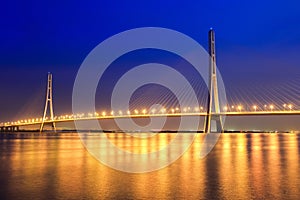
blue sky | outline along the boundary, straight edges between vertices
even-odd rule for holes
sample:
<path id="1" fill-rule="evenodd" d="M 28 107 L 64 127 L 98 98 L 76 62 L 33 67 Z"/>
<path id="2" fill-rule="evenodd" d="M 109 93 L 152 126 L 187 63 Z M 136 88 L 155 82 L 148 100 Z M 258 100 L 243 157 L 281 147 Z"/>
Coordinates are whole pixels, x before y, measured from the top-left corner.
<path id="1" fill-rule="evenodd" d="M 70 1 L 13 1 L 1 2 L 0 11 L 0 66 L 1 70 L 0 81 L 0 119 L 12 118 L 25 112 L 40 112 L 39 106 L 43 106 L 44 100 L 44 80 L 48 71 L 53 71 L 56 89 L 55 94 L 56 109 L 62 112 L 70 112 L 72 88 L 76 73 L 81 63 L 90 51 L 103 40 L 115 34 L 125 30 L 139 27 L 153 26 L 169 28 L 179 31 L 193 38 L 207 48 L 207 33 L 210 27 L 215 28 L 217 43 L 217 62 L 228 88 L 245 87 L 257 87 L 257 84 L 275 85 L 295 80 L 299 83 L 300 69 L 300 58 L 298 54 L 300 50 L 300 2 L 295 0 L 281 1 L 172 1 L 91 1 L 87 2 L 74 0 Z"/>

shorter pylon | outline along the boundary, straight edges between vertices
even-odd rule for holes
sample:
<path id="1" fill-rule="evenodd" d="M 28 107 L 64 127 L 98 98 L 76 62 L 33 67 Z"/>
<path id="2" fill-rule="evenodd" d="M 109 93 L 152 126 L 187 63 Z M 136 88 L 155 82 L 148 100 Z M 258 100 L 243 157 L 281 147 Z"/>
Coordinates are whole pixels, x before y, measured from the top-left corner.
<path id="1" fill-rule="evenodd" d="M 49 71 L 48 74 L 47 87 L 46 96 L 46 100 L 45 105 L 44 112 L 41 125 L 40 128 L 40 132 L 44 131 L 43 130 L 44 124 L 45 124 L 47 111 L 48 105 L 49 103 L 50 115 L 50 122 L 52 125 L 53 130 L 56 131 L 56 128 L 54 118 L 53 106 L 52 89 L 52 75 Z M 47 122 L 48 124 L 48 121 Z"/>

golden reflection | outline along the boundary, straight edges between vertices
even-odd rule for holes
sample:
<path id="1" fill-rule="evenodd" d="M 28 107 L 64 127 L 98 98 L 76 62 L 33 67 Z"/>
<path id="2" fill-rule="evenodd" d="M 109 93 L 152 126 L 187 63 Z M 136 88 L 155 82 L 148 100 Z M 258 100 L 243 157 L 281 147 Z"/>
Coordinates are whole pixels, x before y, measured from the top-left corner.
<path id="1" fill-rule="evenodd" d="M 221 151 L 220 159 L 219 163 L 222 163 L 221 172 L 219 177 L 220 185 L 223 185 L 224 189 L 223 195 L 224 195 L 229 191 L 231 190 L 231 185 L 235 183 L 232 181 L 235 180 L 232 176 L 235 175 L 235 168 L 232 167 L 233 159 L 234 156 L 233 151 L 234 145 L 232 139 L 232 135 L 230 134 L 226 134 L 226 133 L 221 135 L 221 138 L 217 146 L 219 151 L 220 149 Z M 234 193 L 228 193 L 229 197 L 229 199 L 234 199 Z M 225 184 L 228 180 L 231 182 L 229 184 Z M 231 179 L 228 179 L 228 177 L 232 177 Z"/>
<path id="2" fill-rule="evenodd" d="M 286 181 L 286 185 L 284 187 L 286 191 L 288 191 L 287 199 L 295 199 L 300 197 L 296 195 L 295 195 L 297 191 L 299 191 L 300 184 L 299 183 L 300 178 L 299 173 L 300 166 L 299 165 L 299 145 L 298 141 L 299 135 L 294 134 L 290 134 L 288 138 L 287 136 L 287 141 L 285 146 L 286 150 L 286 160 L 287 174 L 286 172 L 287 177 L 284 177 L 288 180 L 294 180 L 292 181 Z"/>
<path id="3" fill-rule="evenodd" d="M 236 165 L 233 176 L 235 181 L 234 185 L 235 184 L 244 187 L 237 187 L 236 190 L 240 197 L 245 197 L 250 196 L 249 177 L 248 159 L 247 144 L 247 135 L 245 134 L 237 134 L 235 139 L 236 143 L 236 147 L 234 151 L 234 157 L 235 157 L 234 161 Z"/>
<path id="4" fill-rule="evenodd" d="M 198 134 L 195 138 L 193 143 L 191 146 L 185 153 L 174 165 L 181 169 L 178 169 L 179 172 L 177 180 L 179 184 L 179 185 L 176 190 L 179 193 L 185 194 L 181 197 L 184 199 L 204 199 L 205 197 L 204 192 L 205 188 L 203 187 L 205 184 L 205 178 L 202 173 L 205 173 L 205 163 L 203 159 L 201 163 L 200 156 L 200 152 L 202 145 L 204 134 Z M 195 183 L 194 187 L 190 187 L 190 186 L 191 181 Z M 197 190 L 192 189 L 196 186 Z M 193 137 L 193 135 L 189 135 L 189 137 Z"/>
<path id="5" fill-rule="evenodd" d="M 263 178 L 264 176 L 263 174 L 265 169 L 263 168 L 265 167 L 263 161 L 263 152 L 262 145 L 263 147 L 262 140 L 262 134 L 251 134 L 251 138 L 250 151 L 250 174 L 249 174 L 251 182 L 253 188 L 253 192 L 257 194 L 263 194 L 264 192 L 264 186 L 263 182 L 264 182 Z"/>
<path id="6" fill-rule="evenodd" d="M 277 184 L 271 184 L 271 191 L 275 193 L 279 191 L 280 187 L 281 187 L 279 183 L 282 178 L 281 170 L 280 165 L 281 164 L 280 161 L 281 157 L 280 156 L 280 145 L 278 139 L 278 135 L 276 134 L 271 134 L 269 135 L 268 136 L 268 162 L 267 160 L 268 165 L 264 167 L 266 167 L 268 168 L 264 170 L 269 173 L 268 178 L 269 178 L 271 182 L 275 183 Z"/>
<path id="7" fill-rule="evenodd" d="M 129 134 L 125 133 L 108 133 L 110 134 L 106 134 L 107 138 L 113 144 L 117 147 L 123 150 L 133 153 L 143 154 L 147 153 L 156 152 L 168 146 L 168 145 L 176 136 L 176 134 L 160 133 L 152 134 L 154 133 L 133 133 Z M 126 140 L 127 144 L 120 144 L 120 141 L 125 141 L 120 139 L 122 138 Z M 151 143 L 151 145 L 148 144 Z"/>
<path id="8" fill-rule="evenodd" d="M 121 172 L 110 168 L 99 162 L 86 151 L 77 136 L 56 138 L 44 138 L 40 137 L 30 139 L 1 141 L 2 148 L 0 153 L 1 159 L 6 161 L 5 165 L 0 165 L 1 178 L 7 182 L 3 185 L 9 198 L 18 200 L 18 193 L 22 198 L 29 199 L 33 196 L 40 197 L 62 197 L 66 199 L 246 199 L 250 198 L 257 199 L 297 199 L 300 194 L 299 157 L 299 135 L 295 134 L 229 134 L 223 133 L 218 142 L 211 152 L 203 159 L 199 158 L 205 134 L 198 134 L 190 148 L 174 163 L 160 170 L 148 173 L 136 174 Z M 107 133 L 108 140 L 120 148 L 137 153 L 152 152 L 170 143 L 175 134 L 162 133 L 148 138 L 139 138 L 123 133 L 116 134 Z M 130 161 L 130 154 L 119 154 L 115 151 L 109 152 L 107 143 L 99 143 L 94 140 L 87 141 L 95 144 L 95 148 L 104 156 L 114 158 L 115 162 Z M 148 164 L 160 158 L 169 159 L 172 152 L 167 150 L 165 155 L 160 154 L 156 157 L 152 154 L 141 159 L 141 163 Z M 193 135 L 186 133 L 182 133 L 176 151 L 180 151 Z"/>

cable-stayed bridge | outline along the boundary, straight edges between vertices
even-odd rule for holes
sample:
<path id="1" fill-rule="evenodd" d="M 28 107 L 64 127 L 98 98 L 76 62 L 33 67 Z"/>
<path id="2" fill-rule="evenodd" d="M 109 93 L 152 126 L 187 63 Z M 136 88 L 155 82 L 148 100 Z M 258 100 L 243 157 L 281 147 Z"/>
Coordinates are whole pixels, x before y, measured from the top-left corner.
<path id="1" fill-rule="evenodd" d="M 206 117 L 208 116 L 207 112 L 199 112 L 195 111 L 183 112 L 179 111 L 174 112 L 167 112 L 163 110 L 159 111 L 155 113 L 157 111 L 150 111 L 150 112 L 143 110 L 139 111 L 134 109 L 133 113 L 127 111 L 127 112 L 119 111 L 115 114 L 109 113 L 86 113 L 88 114 L 83 113 L 75 115 L 71 114 L 69 115 L 55 116 L 53 120 L 47 117 L 43 120 L 43 118 L 34 118 L 18 120 L 19 121 L 1 123 L 0 127 L 2 131 L 18 131 L 20 126 L 39 125 L 43 124 L 48 124 L 68 122 L 88 120 L 116 119 L 117 118 L 121 119 L 124 118 L 140 118 L 163 117 L 170 117 L 193 116 L 201 116 Z M 300 115 L 300 110 L 273 110 L 265 111 L 231 111 L 216 113 L 211 113 L 211 115 L 230 116 L 252 116 L 279 115 L 277 116 L 284 115 Z"/>
<path id="2" fill-rule="evenodd" d="M 207 99 L 202 106 L 196 105 L 190 105 L 185 107 L 169 106 L 162 106 L 158 109 L 152 108 L 144 108 L 128 110 L 110 110 L 97 112 L 81 113 L 75 113 L 58 116 L 54 116 L 52 95 L 53 89 L 52 74 L 48 72 L 46 99 L 43 116 L 29 119 L 21 119 L 8 122 L 4 122 L 0 123 L 0 128 L 1 132 L 10 132 L 19 131 L 20 127 L 34 125 L 40 126 L 40 131 L 42 132 L 45 124 L 48 125 L 50 124 L 55 131 L 57 123 L 72 122 L 90 120 L 120 119 L 135 118 L 181 117 L 201 116 L 205 118 L 204 123 L 204 132 L 208 133 L 213 132 L 220 132 L 224 131 L 224 126 L 222 118 L 224 116 L 269 116 L 300 115 L 300 110 L 295 103 L 290 103 L 286 98 L 281 105 L 275 104 L 262 104 L 244 105 L 240 104 L 230 105 L 227 104 L 223 106 L 220 104 L 216 65 L 215 42 L 214 30 L 209 30 L 209 54 L 210 58 L 209 65 L 209 83 L 208 87 L 209 93 Z M 50 109 L 50 117 L 47 117 L 47 110 Z"/>

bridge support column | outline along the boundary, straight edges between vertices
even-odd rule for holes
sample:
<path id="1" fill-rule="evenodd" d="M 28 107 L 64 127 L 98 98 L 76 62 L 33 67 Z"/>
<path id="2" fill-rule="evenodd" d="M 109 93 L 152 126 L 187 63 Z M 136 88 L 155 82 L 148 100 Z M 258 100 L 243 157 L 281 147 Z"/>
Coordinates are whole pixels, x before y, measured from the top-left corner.
<path id="1" fill-rule="evenodd" d="M 215 132 L 219 133 L 223 132 L 223 128 L 222 126 L 221 119 L 220 115 L 212 115 L 211 118 L 210 128 L 209 132 Z"/>
<path id="2" fill-rule="evenodd" d="M 19 126 L 13 126 L 12 128 L 12 132 L 18 132 L 19 130 Z"/>

